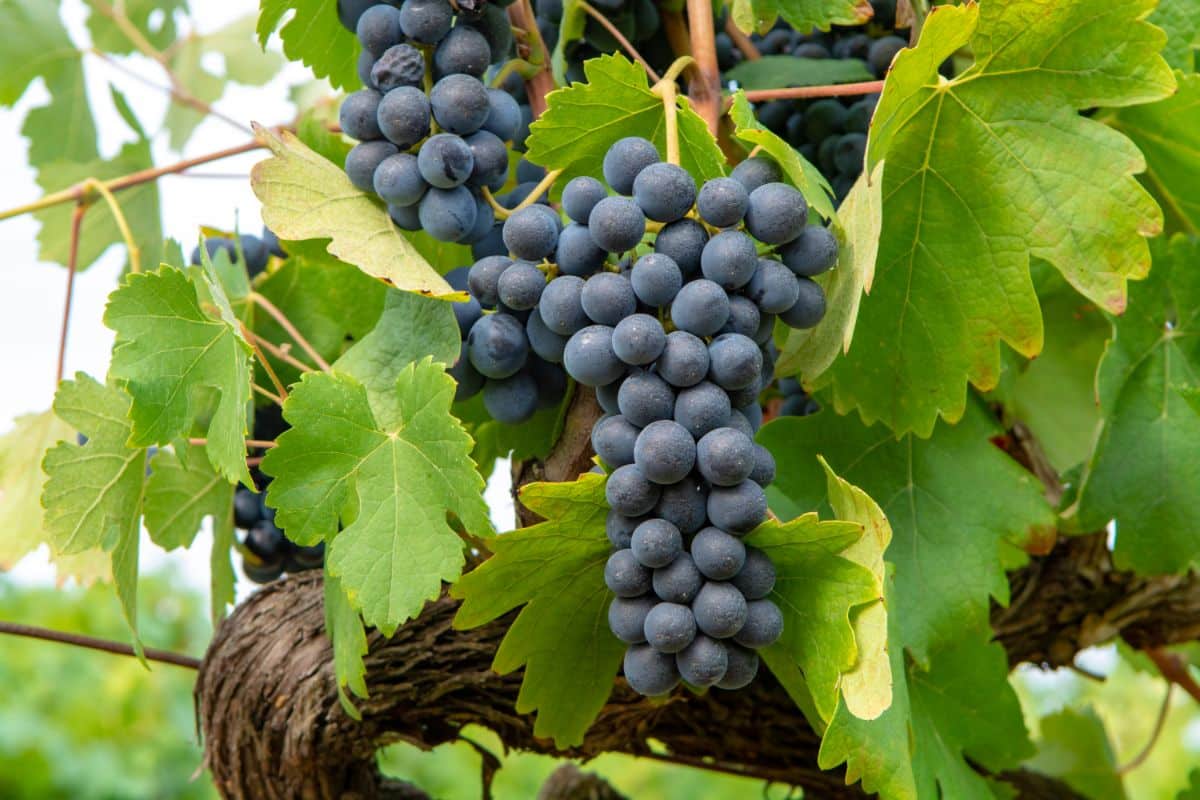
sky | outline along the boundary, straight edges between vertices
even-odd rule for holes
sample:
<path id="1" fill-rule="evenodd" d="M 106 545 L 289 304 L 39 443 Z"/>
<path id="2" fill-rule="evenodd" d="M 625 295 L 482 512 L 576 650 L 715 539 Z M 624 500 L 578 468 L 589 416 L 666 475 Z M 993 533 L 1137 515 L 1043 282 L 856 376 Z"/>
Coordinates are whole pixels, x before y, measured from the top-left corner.
<path id="1" fill-rule="evenodd" d="M 6 368 L 0 381 L 0 434 L 10 429 L 16 416 L 44 411 L 53 399 L 67 273 L 61 266 L 38 261 L 36 240 L 39 224 L 27 215 L 0 222 L 0 251 L 5 255 L 0 271 L 0 342 Z M 257 232 L 261 226 L 260 208 L 246 176 L 263 153 L 253 152 L 197 168 L 192 175 L 166 176 L 159 183 L 165 235 L 181 242 L 187 252 L 196 242 L 199 226 Z M 109 99 L 109 84 L 124 93 L 148 131 L 159 131 L 169 102 L 163 71 L 149 59 L 133 55 L 120 61 L 145 79 L 141 82 L 91 56 L 85 61 L 89 95 L 100 136 L 100 151 L 107 155 L 115 153 L 130 133 Z M 113 335 L 101 322 L 107 295 L 115 288 L 125 257 L 123 248 L 113 247 L 95 264 L 76 278 L 64 374 L 82 371 L 101 378 L 106 372 Z M 0 209 L 12 208 L 39 198 L 42 193 L 27 162 L 27 143 L 19 133 L 26 112 L 48 100 L 40 82 L 34 84 L 14 108 L 0 111 Z M 293 118 L 288 88 L 312 80 L 304 66 L 290 63 L 270 85 L 254 88 L 231 86 L 213 106 L 236 120 L 274 125 Z M 153 135 L 154 163 L 164 165 L 245 142 L 248 135 L 223 121 L 211 118 L 200 126 L 182 153 L 169 149 L 165 132 Z M 165 554 L 144 539 L 142 569 L 174 561 L 191 583 L 206 588 L 209 538 L 204 532 L 189 553 Z M 200 34 L 216 30 L 255 9 L 242 0 L 212 0 L 192 3 L 195 28 Z M 507 466 L 500 464 L 485 494 L 499 530 L 514 527 Z M 20 562 L 10 575 L 21 581 L 41 583 L 54 580 L 44 549 Z M 86 11 L 81 0 L 62 0 L 62 16 L 76 44 L 89 44 L 85 23 Z M 204 67 L 220 69 L 220 56 Z"/>

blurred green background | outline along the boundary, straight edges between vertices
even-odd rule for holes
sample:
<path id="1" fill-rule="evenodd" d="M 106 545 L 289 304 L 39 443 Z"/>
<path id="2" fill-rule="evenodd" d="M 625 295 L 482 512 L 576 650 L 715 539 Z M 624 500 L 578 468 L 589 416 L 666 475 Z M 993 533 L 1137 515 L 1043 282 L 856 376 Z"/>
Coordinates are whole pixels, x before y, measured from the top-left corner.
<path id="1" fill-rule="evenodd" d="M 187 800 L 217 797 L 201 764 L 193 713 L 191 671 L 160 664 L 148 671 L 132 659 L 46 642 L 8 637 L 0 639 L 0 799 L 9 800 L 68 798 L 83 800 Z M 1118 798 L 1200 800 L 1200 770 L 1191 789 L 1188 780 L 1200 765 L 1200 714 L 1194 701 L 1182 691 L 1174 691 L 1162 731 L 1147 758 L 1118 780 L 1111 766 L 1128 764 L 1149 742 L 1167 687 L 1144 656 L 1111 648 L 1086 653 L 1080 664 L 1107 677 L 1102 683 L 1065 669 L 1049 674 L 1025 667 L 1013 675 L 1032 735 L 1041 745 L 1031 767 L 1065 778 L 1076 790 L 1096 800 Z M 128 634 L 109 586 L 60 588 L 20 585 L 0 574 L 0 619 L 125 641 Z M 605 756 L 586 765 L 633 799 L 702 800 L 709 798 L 788 798 L 786 787 L 620 756 Z M 139 587 L 144 642 L 156 647 L 200 656 L 210 635 L 205 598 L 189 589 L 180 576 L 169 571 L 148 576 Z M 384 772 L 414 781 L 440 800 L 477 800 L 480 796 L 480 755 L 466 742 L 425 752 L 408 745 L 392 746 L 379 754 Z M 506 758 L 494 785 L 496 800 L 531 800 L 559 761 L 549 757 L 515 753 Z M 471 739 L 500 757 L 503 748 L 490 731 L 468 730 Z M 1184 656 L 1198 656 L 1200 648 L 1185 648 Z"/>

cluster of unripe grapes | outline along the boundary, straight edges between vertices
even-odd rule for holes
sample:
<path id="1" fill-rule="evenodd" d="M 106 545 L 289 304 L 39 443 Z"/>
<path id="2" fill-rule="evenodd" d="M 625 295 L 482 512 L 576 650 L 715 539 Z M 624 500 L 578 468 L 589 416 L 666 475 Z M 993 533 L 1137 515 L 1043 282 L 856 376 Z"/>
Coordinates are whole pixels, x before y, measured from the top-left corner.
<path id="1" fill-rule="evenodd" d="M 652 696 L 668 691 L 682 678 L 692 685 L 738 688 L 753 679 L 758 663 L 754 650 L 773 642 L 781 632 L 782 615 L 769 598 L 775 575 L 767 555 L 745 546 L 740 538 L 758 526 L 768 514 L 764 488 L 774 478 L 774 459 L 752 439 L 763 418 L 758 396 L 773 382 L 776 352 L 772 337 L 777 320 L 795 329 L 815 326 L 825 314 L 825 294 L 811 278 L 834 266 L 838 243 L 826 228 L 808 225 L 808 205 L 771 160 L 754 157 L 699 187 L 685 169 L 662 161 L 652 142 L 634 136 L 614 143 L 603 160 L 604 182 L 588 176 L 574 178 L 562 189 L 561 202 L 567 225 L 550 206 L 535 204 L 516 210 L 502 225 L 507 255 L 490 255 L 447 277 L 471 296 L 455 306 L 464 340 L 459 361 L 451 368 L 462 400 L 481 391 L 487 411 L 501 422 L 518 423 L 561 399 L 567 376 L 594 389 L 605 415 L 592 428 L 592 445 L 607 470 L 608 533 L 615 549 L 606 569 L 606 582 L 615 595 L 610 612 L 611 630 L 628 645 L 624 674 L 635 690 Z"/>
<path id="2" fill-rule="evenodd" d="M 339 16 L 356 34 L 362 47 L 358 70 L 365 88 L 344 98 L 339 117 L 343 132 L 360 142 L 346 155 L 345 170 L 352 183 L 362 191 L 375 193 L 384 201 L 394 222 L 403 230 L 423 230 L 438 240 L 471 244 L 482 241 L 493 229 L 496 215 L 481 190 L 497 191 L 507 182 L 509 144 L 519 148 L 528 130 L 529 114 L 507 90 L 488 88 L 482 79 L 492 65 L 507 59 L 513 47 L 513 32 L 500 3 L 451 3 L 447 0 L 408 0 L 367 4 L 340 3 Z"/>

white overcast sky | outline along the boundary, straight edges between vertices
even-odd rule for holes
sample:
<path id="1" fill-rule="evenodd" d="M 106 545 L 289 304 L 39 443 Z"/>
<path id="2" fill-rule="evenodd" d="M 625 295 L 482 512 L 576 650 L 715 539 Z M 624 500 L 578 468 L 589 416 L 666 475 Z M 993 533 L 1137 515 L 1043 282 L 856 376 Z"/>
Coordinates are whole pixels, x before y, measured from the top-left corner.
<path id="1" fill-rule="evenodd" d="M 0 348 L 4 355 L 3 377 L 0 381 L 0 433 L 9 429 L 15 417 L 44 410 L 52 403 L 66 276 L 63 267 L 38 261 L 36 239 L 38 225 L 30 215 L 0 222 L 0 251 L 5 255 L 0 271 Z M 261 224 L 259 205 L 246 178 L 168 176 L 159 181 L 165 234 L 182 242 L 186 252 L 194 245 L 200 225 L 257 232 Z M 102 379 L 107 367 L 113 334 L 101 322 L 107 294 L 114 288 L 124 259 L 124 252 L 114 247 L 94 266 L 77 276 L 65 374 L 83 371 Z M 100 135 L 100 152 L 110 156 L 132 135 L 111 104 L 108 87 L 110 83 L 124 94 L 148 131 L 159 131 L 168 102 L 168 95 L 89 57 L 86 66 L 89 94 Z M 42 193 L 27 162 L 27 144 L 19 133 L 25 112 L 48 99 L 39 80 L 13 109 L 0 109 L 0 197 L 0 208 L 9 208 L 37 199 Z M 230 87 L 215 107 L 237 120 L 275 124 L 289 121 L 295 112 L 288 100 L 288 87 L 312 79 L 302 64 L 289 64 L 271 85 L 259 88 Z M 154 163 L 162 165 L 244 142 L 247 135 L 215 118 L 202 123 L 182 154 L 170 150 L 163 132 L 153 137 Z M 209 0 L 191 3 L 197 31 L 211 32 L 256 9 L 244 0 Z M 502 530 L 511 528 L 512 508 L 503 479 L 508 472 L 501 464 L 487 494 Z M 247 176 L 261 151 L 198 167 L 196 174 Z M 62 0 L 62 15 L 76 43 L 88 43 L 82 0 Z M 201 586 L 207 585 L 207 537 L 197 542 L 195 557 L 182 556 L 183 570 Z M 53 577 L 43 552 L 29 557 L 14 570 L 15 577 L 38 582 Z M 122 61 L 160 87 L 167 83 L 160 68 L 147 59 L 134 56 Z M 142 566 L 161 561 L 164 555 L 147 547 Z M 219 55 L 210 68 L 220 70 Z"/>

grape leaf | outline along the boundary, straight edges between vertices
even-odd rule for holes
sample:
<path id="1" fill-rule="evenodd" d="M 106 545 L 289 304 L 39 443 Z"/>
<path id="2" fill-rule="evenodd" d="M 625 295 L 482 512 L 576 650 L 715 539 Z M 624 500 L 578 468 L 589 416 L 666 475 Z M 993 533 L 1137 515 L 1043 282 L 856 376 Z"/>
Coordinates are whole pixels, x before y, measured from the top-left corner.
<path id="1" fill-rule="evenodd" d="M 524 666 L 524 675 L 516 707 L 519 713 L 537 712 L 534 736 L 552 738 L 560 749 L 578 744 L 608 698 L 626 646 L 607 627 L 607 609 L 610 598 L 602 573 L 612 548 L 603 530 L 607 511 L 604 476 L 589 474 L 572 483 L 534 483 L 522 488 L 521 503 L 548 521 L 499 536 L 487 543 L 494 555 L 452 585 L 451 594 L 464 600 L 455 620 L 456 627 L 467 629 L 482 625 L 522 605 L 497 652 L 492 667 L 503 675 Z"/>
<path id="2" fill-rule="evenodd" d="M 734 81 L 744 90 L 767 89 L 801 86 L 813 86 L 874 80 L 874 74 L 869 71 L 864 62 L 856 59 L 821 59 L 799 58 L 789 55 L 765 55 L 758 59 L 743 61 L 723 74 L 726 81 Z"/>
<path id="3" fill-rule="evenodd" d="M 364 698 L 368 696 L 364 658 L 368 651 L 368 643 L 362 621 L 357 611 L 352 606 L 337 576 L 326 573 L 324 577 L 324 601 L 326 633 L 332 644 L 334 653 L 334 668 L 341 705 L 352 718 L 361 720 L 361 716 L 344 691 L 348 688 L 356 696 Z"/>
<path id="4" fill-rule="evenodd" d="M 220 317 L 210 316 L 201 306 L 196 286 L 181 270 L 165 266 L 153 272 L 129 275 L 123 285 L 110 295 L 103 321 L 116 335 L 109 375 L 128 382 L 127 389 L 133 400 L 131 445 L 166 444 L 190 430 L 205 391 L 216 391 L 220 396 L 207 430 L 206 452 L 214 467 L 229 480 L 251 484 L 245 461 L 246 412 L 251 392 L 250 347 L 242 337 L 221 290 L 213 281 L 205 286 L 217 300 Z"/>
<path id="5" fill-rule="evenodd" d="M 730 117 L 735 126 L 734 136 L 750 146 L 760 148 L 780 165 L 786 176 L 804 196 L 811 208 L 815 210 L 825 219 L 831 219 L 836 216 L 831 200 L 832 190 L 828 182 L 818 170 L 785 141 L 759 123 L 754 115 L 752 107 L 741 90 L 734 94 Z"/>
<path id="6" fill-rule="evenodd" d="M 558 182 L 560 186 L 579 175 L 602 176 L 602 159 L 611 145 L 623 137 L 640 136 L 652 141 L 663 156 L 666 152 L 665 112 L 662 99 L 651 91 L 647 76 L 641 67 L 617 53 L 589 60 L 584 66 L 587 83 L 576 83 L 547 95 L 548 109 L 531 125 L 525 159 L 549 169 L 562 169 L 564 173 Z M 726 159 L 704 122 L 692 109 L 686 97 L 681 94 L 678 98 L 678 125 L 681 166 L 699 181 L 724 175 Z"/>
<path id="7" fill-rule="evenodd" d="M 145 486 L 146 448 L 126 445 L 132 435 L 131 398 L 118 387 L 102 385 L 82 372 L 60 384 L 55 397 L 54 412 L 65 422 L 88 438 L 84 445 L 63 441 L 48 451 L 41 464 L 46 478 L 41 498 L 47 539 L 53 553 L 69 556 L 100 548 L 111 553 L 113 579 L 138 651 L 136 589 L 140 519 Z"/>
<path id="8" fill-rule="evenodd" d="M 289 60 L 301 60 L 319 78 L 327 78 L 335 88 L 351 91 L 360 87 L 356 65 L 359 48 L 357 38 L 340 24 L 337 14 L 337 0 L 262 0 L 257 28 L 260 45 L 265 48 L 270 37 L 290 9 L 296 12 L 279 31 L 284 53 Z"/>
<path id="9" fill-rule="evenodd" d="M 1055 517 L 1043 497 L 1037 480 L 988 441 L 998 429 L 975 404 L 957 426 L 941 425 L 928 441 L 909 436 L 896 440 L 884 426 L 864 427 L 856 418 L 836 416 L 827 410 L 806 418 L 780 418 L 764 427 L 758 439 L 775 454 L 779 476 L 767 491 L 773 509 L 784 518 L 825 507 L 826 493 L 820 466 L 811 456 L 820 454 L 840 476 L 879 500 L 894 536 L 886 558 L 896 565 L 896 588 L 888 604 L 889 618 L 896 620 L 904 643 L 923 665 L 932 646 L 957 638 L 964 629 L 982 629 L 987 625 L 990 597 L 1006 603 L 1009 589 L 1004 566 L 1016 566 L 1018 553 L 1011 544 L 1054 529 Z"/>
<path id="10" fill-rule="evenodd" d="M 1181 231 L 1194 235 L 1200 232 L 1200 115 L 1200 74 L 1179 74 L 1178 79 L 1179 91 L 1172 97 L 1155 103 L 1106 112 L 1103 118 L 1107 123 L 1123 133 L 1139 146 L 1147 162 L 1143 181 L 1164 209 L 1167 232 Z"/>
<path id="11" fill-rule="evenodd" d="M 126 0 L 122 5 L 123 16 L 141 36 L 145 41 L 158 50 L 164 50 L 175 42 L 177 33 L 174 16 L 177 11 L 187 11 L 187 0 Z M 94 47 L 103 52 L 118 55 L 129 55 L 139 51 L 128 33 L 114 20 L 113 4 L 107 0 L 85 0 L 89 10 L 87 26 Z"/>
<path id="12" fill-rule="evenodd" d="M 1100 105 L 1122 106 L 1164 98 L 1175 88 L 1172 75 L 1158 53 L 1165 36 L 1142 19 L 1154 0 L 1101 4 L 1079 0 L 1050 4 L 1037 0 L 938 7 L 926 20 L 918 48 L 901 52 L 894 63 L 874 119 L 868 149 L 868 169 L 883 160 L 883 227 L 872 291 L 861 304 L 851 349 L 817 383 L 831 386 L 838 411 L 857 409 L 868 424 L 880 419 L 896 431 L 930 435 L 938 415 L 955 422 L 965 412 L 967 380 L 986 390 L 998 381 L 1000 339 L 1027 357 L 1042 349 L 1042 323 L 1028 270 L 1031 256 L 1051 262 L 1085 297 L 1116 312 L 1125 306 L 1126 280 L 1144 277 L 1150 263 L 1145 238 L 1161 229 L 1161 213 L 1133 176 L 1145 166 L 1134 145 L 1114 130 L 1077 114 L 1075 110 Z M 976 62 L 953 80 L 938 76 L 938 65 L 965 45 L 973 50 Z M 1122 47 L 1112 48 L 1112 30 L 1122 30 Z"/>
<path id="13" fill-rule="evenodd" d="M 472 458 L 485 478 L 489 476 L 497 459 L 510 457 L 515 461 L 544 457 L 549 453 L 560 434 L 562 427 L 563 408 L 546 409 L 538 412 L 530 419 L 517 425 L 510 425 L 498 422 L 491 417 L 483 403 L 482 394 L 477 394 L 469 400 L 455 404 L 453 411 L 462 422 L 474 440 Z"/>
<path id="14" fill-rule="evenodd" d="M 395 408 L 384 416 L 369 404 L 367 389 L 350 375 L 307 373 L 284 404 L 284 417 L 292 427 L 266 455 L 261 469 L 274 478 L 268 492 L 270 505 L 277 509 L 276 521 L 294 542 L 311 545 L 338 535 L 327 545 L 326 570 L 338 578 L 363 620 L 388 635 L 419 611 L 425 600 L 438 596 L 442 582 L 457 579 L 463 564 L 463 545 L 447 517 L 453 513 L 472 535 L 483 537 L 493 533 L 482 494 L 484 484 L 469 459 L 470 439 L 449 411 L 455 384 L 440 365 L 427 357 L 402 369 L 394 382 Z M 339 519 L 345 528 L 337 533 Z"/>
<path id="15" fill-rule="evenodd" d="M 569 82 L 566 75 L 567 65 L 567 46 L 583 37 L 587 19 L 586 13 L 577 0 L 563 0 L 562 5 L 561 17 L 556 44 L 551 55 L 551 64 L 555 82 L 558 86 L 566 86 Z"/>
<path id="16" fill-rule="evenodd" d="M 384 208 L 352 185 L 342 169 L 311 150 L 290 133 L 284 131 L 282 138 L 258 126 L 257 130 L 275 156 L 256 164 L 251 173 L 252 186 L 263 207 L 263 218 L 268 227 L 284 240 L 330 239 L 327 249 L 330 254 L 401 289 L 429 295 L 459 297 L 392 223 Z"/>
<path id="17" fill-rule="evenodd" d="M 165 550 L 191 547 L 205 517 L 213 518 L 215 536 L 232 539 L 234 486 L 212 468 L 200 447 L 177 443 L 177 447 L 195 450 L 182 459 L 174 450 L 159 449 L 150 460 L 144 503 L 145 526 L 152 540 Z"/>
<path id="18" fill-rule="evenodd" d="M 43 477 L 40 470 L 30 467 L 41 462 L 44 453 L 58 442 L 73 436 L 74 430 L 54 414 L 51 409 L 38 414 L 31 414 L 16 418 L 13 429 L 0 437 L 0 530 L 6 531 L 0 539 L 0 570 L 7 570 L 24 556 L 38 547 L 43 540 L 43 514 L 40 502 Z"/>
<path id="19" fill-rule="evenodd" d="M 1105 421 L 1080 489 L 1079 523 L 1093 531 L 1115 518 L 1117 533 L 1113 560 L 1122 568 L 1132 568 L 1147 574 L 1182 571 L 1200 562 L 1200 540 L 1195 522 L 1200 515 L 1200 409 L 1192 400 L 1200 381 L 1200 243 L 1180 236 L 1168 242 L 1155 242 L 1155 265 L 1148 280 L 1134 288 L 1128 310 L 1115 321 L 1115 335 L 1102 360 L 1096 383 Z"/>
<path id="20" fill-rule="evenodd" d="M 987 781 L 964 757 L 994 772 L 1013 767 L 1031 752 L 1017 697 L 1007 682 L 1007 659 L 1002 647 L 988 641 L 991 632 L 979 628 L 963 630 L 931 652 L 929 670 L 904 658 L 899 632 L 899 614 L 889 616 L 891 671 L 897 678 L 892 706 L 872 721 L 857 719 L 841 704 L 823 737 L 817 761 L 823 770 L 845 763 L 847 781 L 861 780 L 863 790 L 894 800 L 940 797 L 962 800 L 995 800 Z"/>
<path id="21" fill-rule="evenodd" d="M 837 268 L 816 278 L 826 293 L 827 314 L 819 325 L 805 331 L 788 328 L 775 373 L 782 376 L 795 374 L 818 375 L 825 371 L 841 353 L 848 350 L 852 342 L 859 307 L 864 291 L 870 291 L 878 248 L 881 219 L 881 185 L 882 165 L 871 176 L 861 175 L 843 201 L 839 215 L 830 226 L 840 242 Z"/>
<path id="22" fill-rule="evenodd" d="M 1200 800 L 1200 767 L 1192 770 L 1189 774 L 1188 786 L 1180 791 L 1176 796 L 1175 800 Z"/>
<path id="23" fill-rule="evenodd" d="M 820 522 L 815 513 L 807 513 L 788 522 L 767 521 L 746 537 L 746 543 L 767 552 L 775 566 L 777 575 L 775 589 L 771 596 L 784 614 L 784 631 L 779 641 L 760 652 L 764 661 L 776 673 L 780 661 L 794 662 L 802 671 L 809 693 L 821 718 L 828 721 L 838 704 L 838 683 L 842 674 L 851 671 L 859 656 L 851 620 L 851 609 L 880 599 L 881 588 L 868 569 L 839 555 L 864 537 L 864 527 L 859 524 L 834 520 Z M 786 680 L 788 672 L 783 670 L 780 680 Z"/>
<path id="24" fill-rule="evenodd" d="M 759 32 L 764 34 L 773 27 L 777 18 L 781 17 L 796 30 L 805 31 L 815 28 L 827 31 L 832 24 L 852 26 L 862 24 L 872 17 L 873 9 L 869 0 L 731 0 L 731 16 L 738 28 L 747 33 Z"/>
<path id="25" fill-rule="evenodd" d="M 1124 800 L 1127 796 L 1121 775 L 1117 771 L 1116 759 L 1103 722 L 1090 706 L 1078 710 L 1067 708 L 1039 719 L 1041 735 L 1037 740 L 1037 754 L 1024 765 L 1033 771 L 1062 779 L 1069 786 L 1087 797 L 1106 800 Z"/>
<path id="26" fill-rule="evenodd" d="M 1150 22 L 1164 29 L 1168 35 L 1167 44 L 1163 49 L 1162 54 L 1171 67 L 1190 73 L 1196 71 L 1196 53 L 1200 46 L 1200 6 L 1191 0 L 1159 0 L 1154 12 L 1148 18 Z"/>

